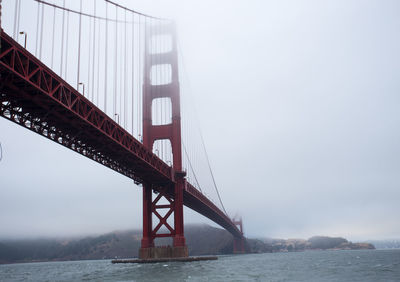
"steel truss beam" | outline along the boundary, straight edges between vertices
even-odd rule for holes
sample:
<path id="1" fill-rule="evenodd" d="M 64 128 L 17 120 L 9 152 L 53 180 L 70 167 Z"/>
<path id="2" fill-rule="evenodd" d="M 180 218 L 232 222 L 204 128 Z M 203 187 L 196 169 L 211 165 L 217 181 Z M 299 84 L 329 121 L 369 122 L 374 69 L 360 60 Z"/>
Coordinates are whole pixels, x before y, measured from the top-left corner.
<path id="1" fill-rule="evenodd" d="M 141 183 L 147 180 L 156 183 L 164 184 L 173 182 L 174 178 L 171 168 L 155 155 L 93 104 L 16 42 L 2 31 L 1 36 L 0 67 L 1 81 L 0 85 L 1 93 L 1 110 L 2 116 L 104 165 Z"/>
<path id="2" fill-rule="evenodd" d="M 152 201 L 152 213 L 158 218 L 159 222 L 156 226 L 152 231 L 152 235 L 154 238 L 161 237 L 171 237 L 175 235 L 175 230 L 169 225 L 167 221 L 170 216 L 173 215 L 175 203 L 173 198 L 168 194 L 167 187 L 163 187 L 155 190 L 158 194 L 156 198 Z M 170 233 L 158 233 L 163 225 Z M 170 203 L 167 204 L 158 204 L 159 201 L 164 198 Z M 168 209 L 164 216 L 161 215 L 158 210 L 163 210 Z"/>

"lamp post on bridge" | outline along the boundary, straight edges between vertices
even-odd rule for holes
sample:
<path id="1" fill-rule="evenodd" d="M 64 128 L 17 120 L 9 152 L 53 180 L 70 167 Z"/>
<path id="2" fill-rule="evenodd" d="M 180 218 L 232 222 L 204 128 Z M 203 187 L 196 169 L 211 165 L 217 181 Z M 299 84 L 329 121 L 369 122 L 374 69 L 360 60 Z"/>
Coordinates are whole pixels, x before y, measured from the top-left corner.
<path id="1" fill-rule="evenodd" d="M 82 85 L 83 89 L 83 93 L 82 93 L 84 97 L 85 95 L 85 84 L 83 82 L 79 82 L 78 84 L 79 85 L 77 86 Z"/>
<path id="2" fill-rule="evenodd" d="M 27 32 L 23 31 L 20 31 L 19 33 L 20 35 L 24 35 L 24 47 L 26 50 L 27 42 Z"/>

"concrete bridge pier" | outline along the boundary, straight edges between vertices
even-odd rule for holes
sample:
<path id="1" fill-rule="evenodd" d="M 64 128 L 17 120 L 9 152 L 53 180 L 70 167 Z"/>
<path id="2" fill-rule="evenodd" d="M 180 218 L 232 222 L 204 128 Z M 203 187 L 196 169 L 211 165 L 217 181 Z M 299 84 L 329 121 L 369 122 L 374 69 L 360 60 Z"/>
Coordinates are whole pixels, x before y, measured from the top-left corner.
<path id="1" fill-rule="evenodd" d="M 236 254 L 244 254 L 246 252 L 245 249 L 245 238 L 243 237 L 239 237 L 241 238 L 234 237 L 233 246 L 233 253 Z"/>

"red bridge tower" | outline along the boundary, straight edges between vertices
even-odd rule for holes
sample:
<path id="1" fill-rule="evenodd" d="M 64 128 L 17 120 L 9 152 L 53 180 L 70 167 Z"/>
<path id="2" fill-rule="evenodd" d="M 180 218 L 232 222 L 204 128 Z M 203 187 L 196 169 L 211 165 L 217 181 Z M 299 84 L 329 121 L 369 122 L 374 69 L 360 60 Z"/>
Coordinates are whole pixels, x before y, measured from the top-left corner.
<path id="1" fill-rule="evenodd" d="M 234 242 L 233 248 L 233 252 L 236 254 L 245 253 L 245 240 L 244 236 L 240 236 L 242 237 L 234 237 L 234 239 L 233 244 Z M 232 221 L 239 229 L 242 235 L 243 235 L 243 228 L 242 219 L 241 217 L 237 219 L 233 217 Z"/>
<path id="2" fill-rule="evenodd" d="M 166 139 L 170 141 L 172 149 L 173 160 L 171 170 L 175 182 L 169 185 L 153 183 L 147 183 L 143 184 L 143 236 L 139 253 L 139 258 L 143 259 L 167 257 L 188 257 L 188 249 L 185 242 L 183 220 L 183 190 L 185 183 L 185 173 L 182 169 L 181 136 L 180 93 L 178 74 L 178 64 L 175 27 L 173 23 L 162 25 L 162 28 L 146 27 L 146 33 L 144 59 L 143 111 L 143 144 L 151 151 L 156 140 L 162 140 Z M 172 123 L 159 125 L 154 125 L 152 119 L 152 109 L 153 99 L 167 98 L 171 100 Z M 171 69 L 170 82 L 167 84 L 161 84 L 152 80 L 152 72 L 162 65 L 166 65 Z M 171 47 L 169 51 L 161 53 L 153 53 L 152 46 L 157 36 L 170 37 Z M 154 243 L 155 238 L 161 237 L 173 237 L 173 247 L 156 247 Z M 168 218 L 173 215 L 174 222 L 173 227 L 167 222 Z M 158 221 L 154 228 L 152 220 L 154 214 Z M 168 203 L 163 205 L 159 203 L 162 198 L 166 199 Z M 163 209 L 169 210 L 163 215 L 159 211 Z M 153 201 L 153 191 L 158 194 Z"/>

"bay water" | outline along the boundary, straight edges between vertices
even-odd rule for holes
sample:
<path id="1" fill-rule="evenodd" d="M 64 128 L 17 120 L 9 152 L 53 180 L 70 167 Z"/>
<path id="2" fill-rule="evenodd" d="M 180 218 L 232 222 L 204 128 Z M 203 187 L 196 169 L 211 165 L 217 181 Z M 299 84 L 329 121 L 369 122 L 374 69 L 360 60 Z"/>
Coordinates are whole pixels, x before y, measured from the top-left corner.
<path id="1" fill-rule="evenodd" d="M 146 264 L 112 264 L 110 260 L 24 263 L 0 265 L 0 281 L 364 281 L 400 281 L 400 249 L 392 250 L 358 250 L 314 251 L 279 253 L 250 254 L 242 255 L 219 256 L 217 261 L 177 262 Z"/>

